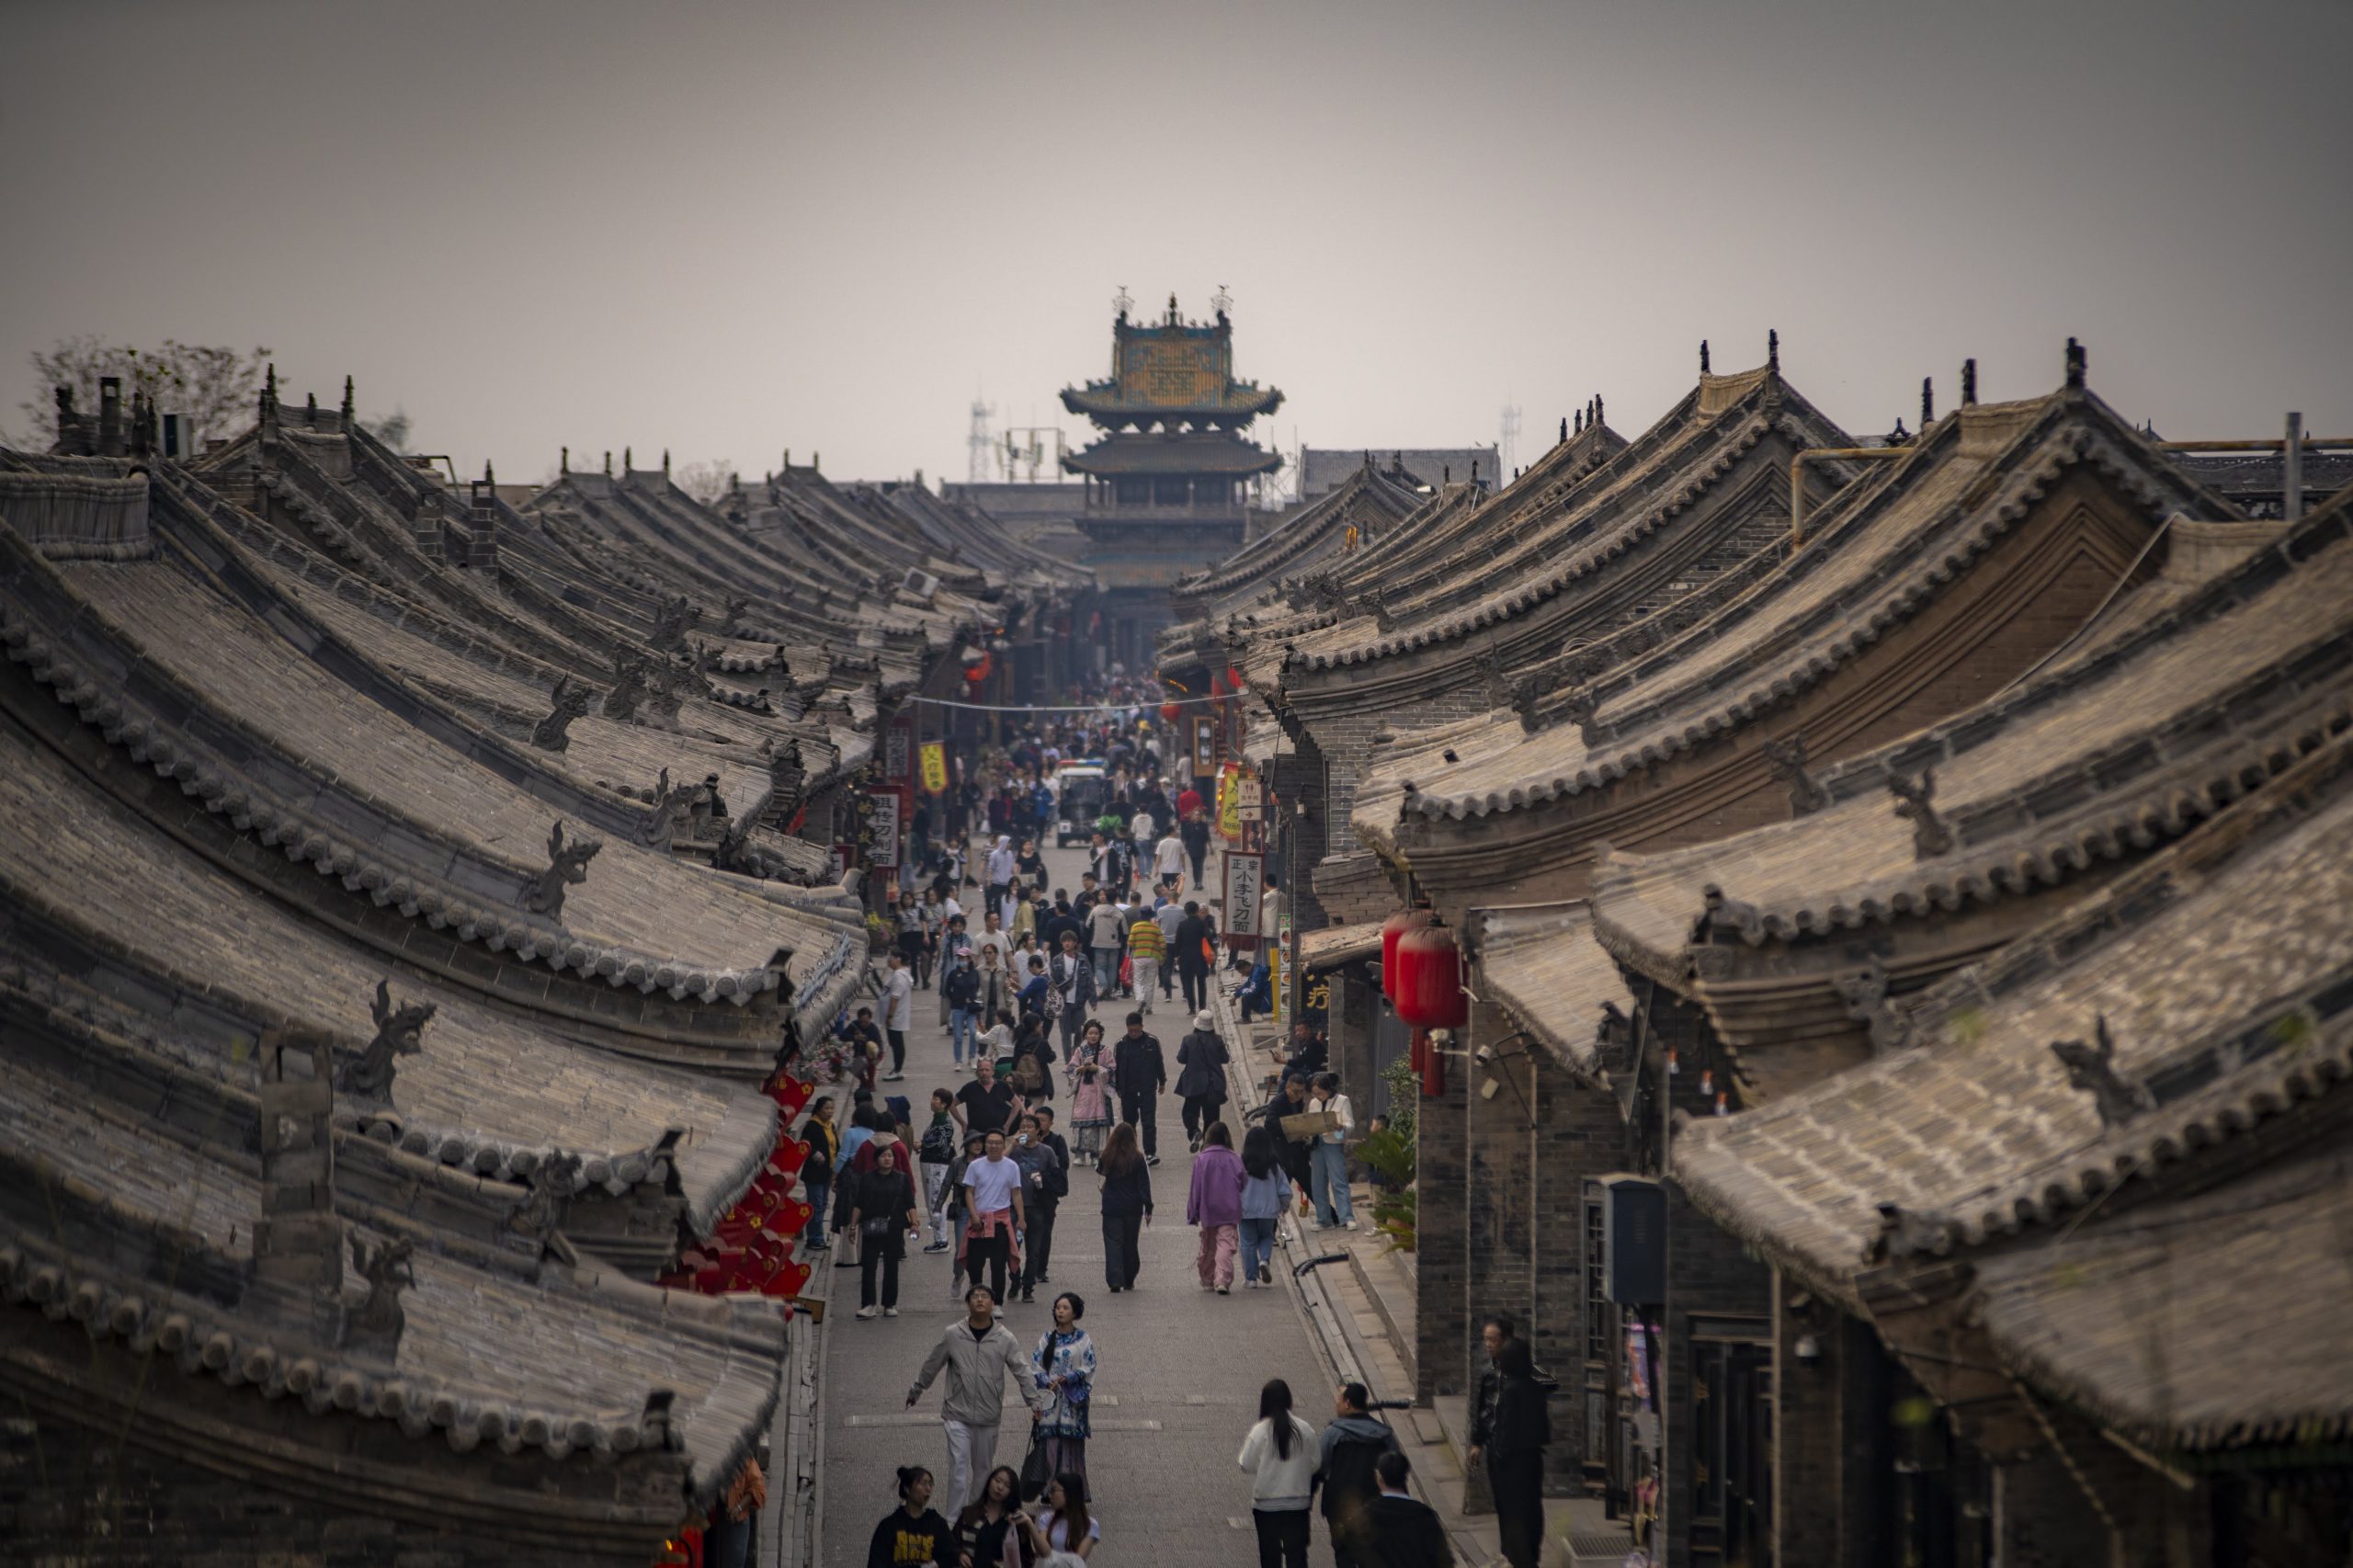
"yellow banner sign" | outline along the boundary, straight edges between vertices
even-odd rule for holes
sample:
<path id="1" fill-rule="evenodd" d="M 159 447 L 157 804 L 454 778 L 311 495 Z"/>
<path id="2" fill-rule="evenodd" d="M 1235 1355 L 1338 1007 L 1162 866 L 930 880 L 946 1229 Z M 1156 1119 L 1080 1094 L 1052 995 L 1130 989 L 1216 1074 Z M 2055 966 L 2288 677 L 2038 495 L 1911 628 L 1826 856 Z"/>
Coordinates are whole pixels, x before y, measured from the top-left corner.
<path id="1" fill-rule="evenodd" d="M 927 793 L 938 794 L 948 788 L 948 775 L 943 742 L 924 743 L 920 748 L 921 786 Z"/>

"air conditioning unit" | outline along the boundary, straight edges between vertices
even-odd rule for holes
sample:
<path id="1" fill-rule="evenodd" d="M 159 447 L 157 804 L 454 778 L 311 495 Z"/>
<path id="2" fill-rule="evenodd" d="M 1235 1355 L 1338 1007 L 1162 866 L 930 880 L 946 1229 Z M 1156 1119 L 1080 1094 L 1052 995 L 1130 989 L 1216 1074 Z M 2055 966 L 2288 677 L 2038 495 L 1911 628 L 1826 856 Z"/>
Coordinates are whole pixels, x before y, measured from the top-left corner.
<path id="1" fill-rule="evenodd" d="M 1665 1201 L 1663 1188 L 1656 1180 L 1631 1174 L 1616 1174 L 1595 1178 L 1588 1186 L 1598 1193 L 1602 1221 L 1600 1271 L 1603 1294 L 1611 1301 L 1627 1306 L 1658 1305 L 1664 1303 L 1665 1264 Z"/>
<path id="2" fill-rule="evenodd" d="M 903 590 L 920 598 L 928 599 L 936 594 L 939 587 L 939 579 L 935 575 L 917 569 L 909 569 L 904 575 L 902 585 Z"/>

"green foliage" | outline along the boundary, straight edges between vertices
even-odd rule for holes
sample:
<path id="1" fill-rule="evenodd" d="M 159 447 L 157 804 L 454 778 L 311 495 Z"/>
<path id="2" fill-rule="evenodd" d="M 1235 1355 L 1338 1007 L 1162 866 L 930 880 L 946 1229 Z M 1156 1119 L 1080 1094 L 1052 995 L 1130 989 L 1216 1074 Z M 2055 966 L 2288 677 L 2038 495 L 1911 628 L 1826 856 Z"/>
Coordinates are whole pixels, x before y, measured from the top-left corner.
<path id="1" fill-rule="evenodd" d="M 1409 1110 L 1401 1131 L 1393 1116 L 1389 1126 L 1369 1135 L 1355 1146 L 1357 1157 L 1381 1178 L 1373 1203 L 1374 1227 L 1387 1234 L 1401 1250 L 1413 1251 L 1416 1242 L 1417 1198 L 1414 1186 L 1416 1169 L 1416 1148 L 1413 1133 L 1413 1119 Z M 1415 1092 L 1410 1084 L 1405 1093 Z"/>
<path id="2" fill-rule="evenodd" d="M 1387 1124 L 1411 1147 L 1415 1141 L 1419 1083 L 1408 1057 L 1401 1056 L 1382 1071 L 1381 1076 L 1388 1091 Z"/>

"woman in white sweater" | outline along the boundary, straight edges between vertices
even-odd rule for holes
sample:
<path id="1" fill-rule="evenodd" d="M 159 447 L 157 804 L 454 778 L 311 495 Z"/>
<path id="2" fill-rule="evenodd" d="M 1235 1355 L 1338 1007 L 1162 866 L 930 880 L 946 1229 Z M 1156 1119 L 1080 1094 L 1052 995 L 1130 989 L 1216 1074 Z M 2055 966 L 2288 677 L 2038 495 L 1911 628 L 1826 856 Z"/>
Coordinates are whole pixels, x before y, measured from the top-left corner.
<path id="1" fill-rule="evenodd" d="M 1316 1210 L 1318 1229 L 1331 1229 L 1336 1225 L 1354 1229 L 1352 1198 L 1348 1185 L 1347 1142 L 1356 1125 L 1349 1097 L 1341 1092 L 1338 1075 L 1326 1072 L 1314 1078 L 1311 1094 L 1311 1108 L 1331 1112 L 1336 1119 L 1336 1130 L 1317 1136 L 1311 1149 L 1311 1190 Z"/>
<path id="2" fill-rule="evenodd" d="M 1317 1460 L 1317 1435 L 1313 1427 L 1291 1413 L 1292 1395 L 1285 1381 L 1275 1378 L 1262 1388 L 1258 1420 L 1248 1435 L 1239 1455 L 1240 1468 L 1253 1473 L 1253 1506 L 1260 1568 L 1307 1568 L 1313 1479 Z"/>

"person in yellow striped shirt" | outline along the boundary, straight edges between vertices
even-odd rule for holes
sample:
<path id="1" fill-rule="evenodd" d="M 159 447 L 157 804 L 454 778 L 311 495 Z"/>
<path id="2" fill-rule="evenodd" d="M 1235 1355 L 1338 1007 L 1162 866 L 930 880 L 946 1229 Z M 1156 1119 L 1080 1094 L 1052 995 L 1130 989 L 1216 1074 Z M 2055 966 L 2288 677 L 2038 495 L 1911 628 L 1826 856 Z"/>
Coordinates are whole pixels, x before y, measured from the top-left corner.
<path id="1" fill-rule="evenodd" d="M 1153 1012 L 1153 995 L 1159 967 L 1165 956 L 1165 937 L 1152 912 L 1140 901 L 1132 912 L 1134 917 L 1127 936 L 1128 954 L 1132 969 L 1132 983 L 1141 1011 L 1147 1014 Z"/>

